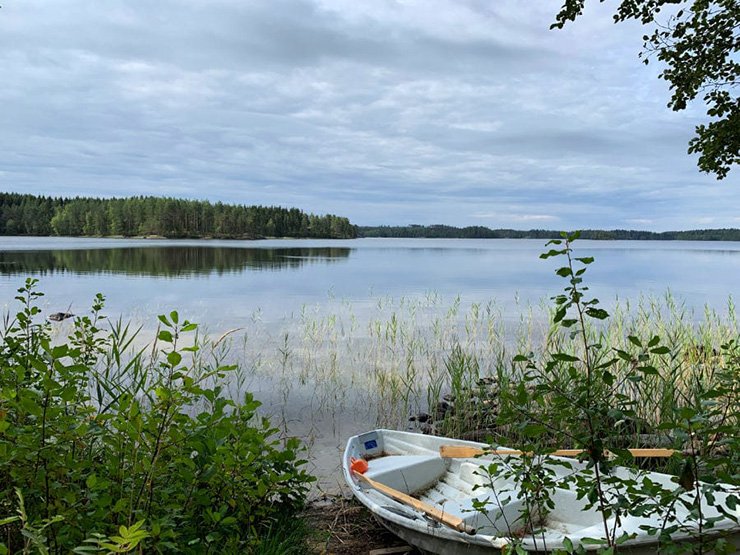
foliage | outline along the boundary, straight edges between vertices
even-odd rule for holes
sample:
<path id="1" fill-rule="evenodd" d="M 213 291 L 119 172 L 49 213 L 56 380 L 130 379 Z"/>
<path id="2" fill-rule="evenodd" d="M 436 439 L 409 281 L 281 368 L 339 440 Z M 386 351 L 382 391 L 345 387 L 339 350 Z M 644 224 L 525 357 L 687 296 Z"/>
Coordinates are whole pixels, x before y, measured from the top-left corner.
<path id="1" fill-rule="evenodd" d="M 587 299 L 583 277 L 593 258 L 572 256 L 572 243 L 578 236 L 577 232 L 549 242 L 552 247 L 541 258 L 564 257 L 567 263 L 555 271 L 569 283 L 563 294 L 555 296 L 550 348 L 543 360 L 531 353 L 515 356 L 514 361 L 521 366 L 518 381 L 501 390 L 498 443 L 513 445 L 530 455 L 508 458 L 480 468 L 491 482 L 502 475 L 517 483 L 515 494 L 524 504 L 517 524 L 510 525 L 510 535 L 520 542 L 522 521 L 527 535 L 537 542 L 538 522 L 555 506 L 552 497 L 557 487 L 575 491 L 585 510 L 596 510 L 603 520 L 603 533 L 592 541 L 603 546 L 604 553 L 615 553 L 628 536 L 620 536 L 616 524 L 629 517 L 651 517 L 658 525 L 642 527 L 657 538 L 661 553 L 723 553 L 729 548 L 721 535 L 706 534 L 723 516 L 738 521 L 732 514 L 740 500 L 740 350 L 734 338 L 723 344 L 702 373 L 683 374 L 684 353 L 673 352 L 658 335 L 644 337 L 628 334 L 628 346 L 610 346 L 588 321 L 601 322 L 610 317 L 595 298 Z M 647 436 L 647 441 L 665 440 L 676 450 L 663 469 L 676 475 L 672 483 L 658 482 L 643 470 L 627 448 L 640 446 L 632 443 Z M 548 454 L 557 448 L 580 448 L 584 453 L 573 463 L 551 459 Z M 673 542 L 672 534 L 689 533 L 694 542 Z M 653 423 L 648 423 L 640 409 L 651 406 Z M 572 468 L 574 472 L 558 473 L 557 466 Z"/>
<path id="2" fill-rule="evenodd" d="M 667 106 L 676 111 L 682 110 L 700 94 L 708 107 L 707 114 L 713 121 L 696 126 L 696 136 L 689 142 L 689 153 L 699 153 L 698 167 L 705 172 L 715 174 L 720 179 L 725 178 L 731 167 L 740 161 L 740 98 L 735 92 L 740 76 L 740 63 L 737 58 L 740 47 L 740 2 L 736 0 L 720 0 L 713 2 L 706 0 L 622 0 L 613 19 L 617 23 L 632 19 L 645 24 L 655 24 L 654 32 L 643 37 L 647 64 L 651 54 L 666 65 L 660 76 L 669 82 L 673 94 Z M 586 0 L 566 0 L 552 27 L 562 28 L 568 21 L 574 21 L 583 11 Z M 666 21 L 658 22 L 659 14 L 666 7 L 674 7 Z"/>
<path id="3" fill-rule="evenodd" d="M 354 238 L 357 231 L 348 219 L 332 215 L 319 216 L 306 214 L 295 208 L 232 205 L 169 198 L 139 197 L 103 199 L 97 198 L 55 198 L 13 193 L 0 193 L 0 235 L 120 236 L 128 237 L 152 235 L 174 238 L 198 237 L 249 238 L 273 237 Z"/>
<path id="4" fill-rule="evenodd" d="M 49 324 L 35 322 L 38 315 L 36 280 L 28 279 L 16 298 L 24 306 L 14 318 L 6 317 L 0 353 L 0 515 L 14 512 L 14 489 L 22 494 L 23 519 L 4 519 L 8 540 L 0 548 L 14 552 L 27 544 L 31 530 L 51 553 L 122 552 L 146 545 L 147 552 L 167 553 L 248 552 L 256 547 L 273 522 L 301 508 L 311 477 L 302 470 L 299 441 L 290 438 L 281 446 L 276 438 L 277 429 L 255 415 L 259 405 L 248 392 L 239 404 L 224 396 L 222 381 L 233 368 L 204 360 L 197 344 L 181 347 L 182 336 L 196 330 L 196 325 L 179 319 L 177 311 L 160 318 L 161 325 L 151 357 L 131 350 L 136 334 L 119 322 L 106 334 L 101 328 L 102 295 L 96 296 L 90 316 L 77 318 L 67 341 L 53 341 Z"/>

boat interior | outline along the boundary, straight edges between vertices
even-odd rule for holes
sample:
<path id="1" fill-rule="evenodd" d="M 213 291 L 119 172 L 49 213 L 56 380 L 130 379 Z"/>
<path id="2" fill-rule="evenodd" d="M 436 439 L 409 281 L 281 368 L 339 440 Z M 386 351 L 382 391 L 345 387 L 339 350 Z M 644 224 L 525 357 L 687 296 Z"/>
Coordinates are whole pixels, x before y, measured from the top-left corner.
<path id="1" fill-rule="evenodd" d="M 440 456 L 439 450 L 442 443 L 456 440 L 396 432 L 390 433 L 376 430 L 351 439 L 345 452 L 345 467 L 349 468 L 352 458 L 367 460 L 366 477 L 457 517 L 476 530 L 476 536 L 500 537 L 527 536 L 534 529 L 538 530 L 536 536 L 544 541 L 559 543 L 565 535 L 571 539 L 603 537 L 605 525 L 614 528 L 614 519 L 603 521 L 601 513 L 595 508 L 587 508 L 586 500 L 578 499 L 575 491 L 557 487 L 549 492 L 553 507 L 542 522 L 534 514 L 527 521 L 522 517 L 525 512 L 524 501 L 517 496 L 517 482 L 505 472 L 487 471 L 491 464 L 505 465 L 508 457 L 446 458 Z M 369 500 L 392 513 L 414 520 L 421 518 L 419 513 L 364 484 L 348 473 L 356 487 L 361 488 Z M 576 460 L 553 457 L 553 461 L 547 463 L 555 474 L 555 480 L 583 471 L 587 465 Z M 624 530 L 636 531 L 649 522 L 643 518 L 623 516 L 619 525 Z M 657 473 L 647 473 L 648 478 L 670 488 L 676 487 L 670 476 Z M 636 478 L 632 471 L 619 467 L 615 472 L 625 478 Z M 676 515 L 678 521 L 689 520 L 687 511 L 677 506 Z M 704 507 L 706 517 L 720 516 L 714 507 Z M 425 524 L 433 527 L 442 525 L 429 519 Z M 472 442 L 456 442 L 473 446 L 482 446 Z"/>

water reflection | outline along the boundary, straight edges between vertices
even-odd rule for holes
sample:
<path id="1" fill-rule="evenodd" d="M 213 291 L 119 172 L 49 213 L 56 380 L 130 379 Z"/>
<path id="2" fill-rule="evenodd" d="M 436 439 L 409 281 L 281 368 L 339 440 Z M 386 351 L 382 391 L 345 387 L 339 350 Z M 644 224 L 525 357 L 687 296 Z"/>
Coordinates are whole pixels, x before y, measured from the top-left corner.
<path id="1" fill-rule="evenodd" d="M 266 271 L 277 271 L 294 269 L 311 264 L 328 264 L 348 259 L 351 249 L 342 247 L 280 248 L 272 249 L 201 246 L 168 246 L 164 247 L 87 249 L 68 250 L 0 251 L 0 275 L 47 275 L 63 273 L 82 274 L 123 274 L 141 276 L 187 277 L 214 274 L 220 275 L 241 272 L 245 270 Z"/>

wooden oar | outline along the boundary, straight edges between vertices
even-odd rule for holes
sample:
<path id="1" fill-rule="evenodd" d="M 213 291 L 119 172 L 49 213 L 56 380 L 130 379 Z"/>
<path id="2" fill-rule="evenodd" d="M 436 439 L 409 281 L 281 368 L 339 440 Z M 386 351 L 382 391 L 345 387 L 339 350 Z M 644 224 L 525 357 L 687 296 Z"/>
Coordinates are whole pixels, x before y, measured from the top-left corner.
<path id="1" fill-rule="evenodd" d="M 354 471 L 354 475 L 360 480 L 395 500 L 401 503 L 424 513 L 435 520 L 444 524 L 458 531 L 467 533 L 471 535 L 475 534 L 475 529 L 469 526 L 459 517 L 449 514 L 438 508 L 423 502 L 406 494 L 383 484 L 375 481 L 361 473 Z"/>
<path id="2" fill-rule="evenodd" d="M 520 455 L 525 453 L 519 450 L 502 449 L 486 450 L 472 447 L 447 445 L 439 447 L 440 456 L 447 458 L 471 458 L 480 455 L 496 454 L 497 455 Z M 635 457 L 670 457 L 675 451 L 671 449 L 629 449 L 630 453 Z M 585 451 L 581 449 L 565 449 L 552 452 L 550 455 L 557 456 L 576 456 Z"/>

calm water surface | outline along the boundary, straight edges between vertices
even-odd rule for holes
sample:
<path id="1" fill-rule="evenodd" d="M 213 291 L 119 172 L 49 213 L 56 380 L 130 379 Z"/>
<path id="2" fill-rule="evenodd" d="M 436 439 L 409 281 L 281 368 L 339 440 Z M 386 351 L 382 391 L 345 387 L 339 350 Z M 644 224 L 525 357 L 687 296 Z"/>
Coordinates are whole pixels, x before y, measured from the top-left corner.
<path id="1" fill-rule="evenodd" d="M 45 306 L 51 311 L 65 310 L 71 303 L 73 312 L 86 309 L 96 292 L 106 295 L 108 313 L 152 323 L 157 313 L 176 309 L 212 329 L 248 326 L 255 316 L 273 323 L 306 305 L 317 306 L 348 298 L 359 306 L 383 297 L 406 298 L 434 293 L 448 299 L 460 296 L 463 302 L 485 302 L 492 299 L 505 308 L 515 307 L 516 300 L 536 303 L 560 291 L 564 283 L 552 273 L 560 263 L 556 260 L 542 261 L 537 257 L 544 249 L 544 240 L 493 240 L 365 239 L 346 241 L 178 241 L 7 237 L 0 239 L 0 293 L 6 304 L 26 276 L 38 277 L 45 295 Z M 620 241 L 610 242 L 583 241 L 576 243 L 577 255 L 597 257 L 586 276 L 592 292 L 604 302 L 670 291 L 691 306 L 700 308 L 707 304 L 722 311 L 729 297 L 740 293 L 740 243 Z"/>
<path id="2" fill-rule="evenodd" d="M 70 310 L 78 315 L 87 311 L 96 292 L 104 293 L 108 318 L 129 320 L 143 327 L 142 337 L 152 337 L 157 315 L 174 310 L 216 335 L 235 328 L 244 328 L 234 336 L 234 355 L 245 368 L 237 388 L 254 390 L 270 415 L 281 419 L 292 433 L 305 437 L 313 446 L 313 470 L 322 476 L 321 488 L 336 486 L 337 455 L 347 436 L 380 425 L 398 425 L 398 421 L 381 420 L 394 400 L 379 399 L 377 382 L 364 376 L 409 372 L 407 362 L 410 351 L 416 358 L 414 371 L 421 375 L 438 365 L 440 355 L 452 342 L 438 323 L 476 337 L 486 329 L 474 307 L 492 308 L 500 325 L 514 329 L 530 305 L 535 307 L 566 286 L 553 272 L 563 261 L 539 259 L 545 240 L 485 240 L 367 239 L 340 241 L 288 240 L 258 241 L 189 241 L 0 237 L 0 300 L 6 310 L 15 310 L 13 296 L 26 277 L 39 277 L 44 313 Z M 707 305 L 721 314 L 727 313 L 728 299 L 740 297 L 740 243 L 618 241 L 612 242 L 577 241 L 577 255 L 597 258 L 585 276 L 591 292 L 607 307 L 646 295 L 663 296 L 667 291 L 699 316 Z M 425 409 L 422 395 L 403 410 Z"/>

